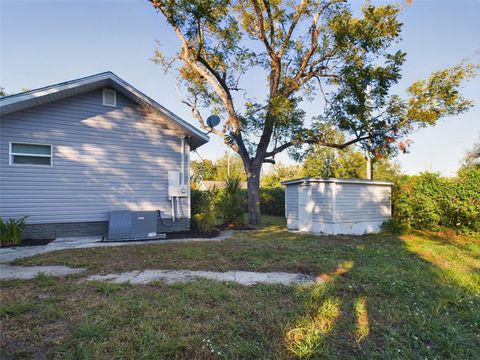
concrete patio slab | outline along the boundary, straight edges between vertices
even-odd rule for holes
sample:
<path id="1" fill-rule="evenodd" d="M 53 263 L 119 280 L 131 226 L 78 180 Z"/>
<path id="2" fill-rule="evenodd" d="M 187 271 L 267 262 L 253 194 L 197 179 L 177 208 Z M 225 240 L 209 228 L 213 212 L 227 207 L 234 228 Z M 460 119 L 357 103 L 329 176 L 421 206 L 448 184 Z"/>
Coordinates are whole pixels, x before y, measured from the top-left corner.
<path id="1" fill-rule="evenodd" d="M 169 284 L 189 282 L 199 278 L 230 282 L 235 282 L 243 285 L 266 284 L 299 285 L 310 285 L 322 283 L 324 281 L 310 275 L 292 273 L 278 272 L 260 273 L 262 272 L 234 271 L 221 272 L 205 271 L 167 270 L 146 270 L 142 271 L 135 271 L 104 275 L 93 275 L 88 277 L 87 280 L 94 281 L 103 281 L 115 283 L 146 284 L 151 282 L 160 280 Z"/>
<path id="2" fill-rule="evenodd" d="M 75 269 L 63 266 L 34 266 L 30 267 L 14 266 L 0 264 L 0 280 L 23 279 L 32 279 L 41 273 L 42 273 L 48 276 L 64 276 L 79 273 L 86 270 L 83 268 L 75 268 Z"/>
<path id="3" fill-rule="evenodd" d="M 100 237 L 75 237 L 59 238 L 55 240 L 47 245 L 41 246 L 18 247 L 4 248 L 0 249 L 0 264 L 4 263 L 8 263 L 17 259 L 33 256 L 39 254 L 55 251 L 69 249 L 79 249 L 84 248 L 107 247 L 132 246 L 155 244 L 184 243 L 195 242 L 209 242 L 222 241 L 231 237 L 234 233 L 234 231 L 222 231 L 218 237 L 212 238 L 195 238 L 173 239 L 150 240 L 144 241 L 112 242 L 102 242 Z"/>

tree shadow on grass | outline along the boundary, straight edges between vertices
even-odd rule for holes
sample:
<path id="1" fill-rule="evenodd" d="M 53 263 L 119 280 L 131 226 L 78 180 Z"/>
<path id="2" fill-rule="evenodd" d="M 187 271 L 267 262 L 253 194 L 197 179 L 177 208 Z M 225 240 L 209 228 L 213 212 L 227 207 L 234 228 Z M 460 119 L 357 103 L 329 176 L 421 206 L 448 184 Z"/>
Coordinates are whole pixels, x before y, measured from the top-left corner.
<path id="1" fill-rule="evenodd" d="M 287 349 L 296 358 L 342 358 L 421 359 L 445 358 L 458 359 L 478 359 L 480 354 L 480 281 L 472 266 L 466 268 L 455 259 L 448 259 L 450 267 L 443 267 L 437 263 L 439 252 L 445 256 L 454 255 L 444 251 L 446 247 L 458 248 L 447 241 L 441 242 L 437 237 L 434 242 L 428 237 L 407 238 L 378 236 L 359 240 L 351 250 L 347 259 L 339 257 L 338 268 L 332 273 L 320 275 L 326 284 L 298 290 L 309 293 L 304 315 L 287 327 L 285 338 Z M 463 251 L 463 258 L 474 264 L 475 260 L 474 254 Z M 331 256 L 336 257 L 334 248 Z M 315 240 L 321 242 L 322 237 Z"/>

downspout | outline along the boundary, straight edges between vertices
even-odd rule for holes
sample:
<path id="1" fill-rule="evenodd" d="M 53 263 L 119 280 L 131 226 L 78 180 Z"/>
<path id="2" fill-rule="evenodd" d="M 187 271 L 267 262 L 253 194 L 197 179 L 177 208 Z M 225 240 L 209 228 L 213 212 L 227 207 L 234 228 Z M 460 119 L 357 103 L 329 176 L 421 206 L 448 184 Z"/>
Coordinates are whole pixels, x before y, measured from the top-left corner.
<path id="1" fill-rule="evenodd" d="M 185 148 L 185 136 L 182 136 L 181 139 L 181 162 L 180 175 L 181 173 L 180 185 L 183 185 L 184 183 L 184 166 Z"/>
<path id="2" fill-rule="evenodd" d="M 181 153 L 180 180 L 180 184 L 182 187 L 185 183 L 185 136 L 180 137 L 181 143 Z M 178 196 L 176 200 L 177 202 L 177 206 L 178 216 L 180 219 L 180 200 Z M 182 210 L 182 214 L 183 216 L 183 212 Z"/>

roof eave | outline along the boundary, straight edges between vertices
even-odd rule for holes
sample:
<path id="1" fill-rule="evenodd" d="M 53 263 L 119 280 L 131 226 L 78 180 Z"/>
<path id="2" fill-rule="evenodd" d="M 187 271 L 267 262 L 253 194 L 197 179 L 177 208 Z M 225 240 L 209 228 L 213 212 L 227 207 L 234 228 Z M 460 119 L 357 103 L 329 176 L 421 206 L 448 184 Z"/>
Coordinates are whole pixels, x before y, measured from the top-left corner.
<path id="1" fill-rule="evenodd" d="M 362 184 L 379 185 L 388 186 L 392 186 L 393 184 L 392 182 L 375 180 L 363 179 L 355 179 L 333 178 L 326 178 L 308 177 L 303 178 L 290 180 L 281 182 L 282 185 L 286 185 L 314 183 L 341 183 Z"/>

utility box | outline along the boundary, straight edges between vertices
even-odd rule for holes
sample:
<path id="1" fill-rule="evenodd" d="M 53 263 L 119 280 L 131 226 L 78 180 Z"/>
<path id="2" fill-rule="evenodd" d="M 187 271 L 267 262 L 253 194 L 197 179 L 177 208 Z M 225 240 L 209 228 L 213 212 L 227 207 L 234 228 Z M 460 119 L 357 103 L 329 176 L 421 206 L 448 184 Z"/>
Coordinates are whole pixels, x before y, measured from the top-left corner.
<path id="1" fill-rule="evenodd" d="M 132 213 L 132 229 L 131 231 L 133 239 L 142 239 L 155 238 L 157 235 L 157 218 L 158 216 L 156 211 L 136 211 Z"/>
<path id="2" fill-rule="evenodd" d="M 142 240 L 158 238 L 157 231 L 157 211 L 114 211 L 109 213 L 109 228 L 108 241 Z"/>
<path id="3" fill-rule="evenodd" d="M 287 229 L 296 230 L 312 233 L 336 235 L 341 234 L 348 234 L 361 235 L 380 231 L 381 225 L 391 217 L 391 182 L 353 179 L 319 178 L 304 178 L 282 182 L 285 187 L 285 214 L 287 221 Z"/>
<path id="4" fill-rule="evenodd" d="M 168 196 L 171 197 L 187 197 L 188 195 L 188 186 L 186 185 L 181 184 L 180 180 L 181 174 L 179 171 L 168 171 Z"/>

